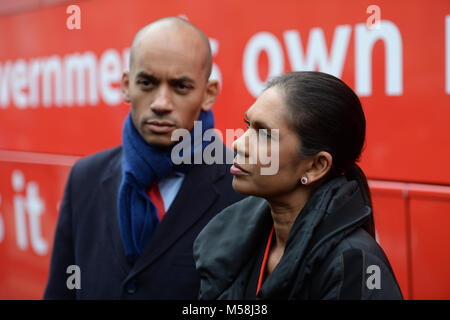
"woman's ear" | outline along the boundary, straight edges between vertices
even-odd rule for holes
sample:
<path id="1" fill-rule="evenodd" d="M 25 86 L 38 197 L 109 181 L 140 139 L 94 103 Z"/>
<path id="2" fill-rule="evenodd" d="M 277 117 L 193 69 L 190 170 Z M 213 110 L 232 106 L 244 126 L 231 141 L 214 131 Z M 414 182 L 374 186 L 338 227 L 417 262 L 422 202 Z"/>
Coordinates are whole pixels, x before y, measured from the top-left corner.
<path id="1" fill-rule="evenodd" d="M 216 99 L 219 92 L 219 88 L 220 84 L 217 80 L 209 80 L 206 86 L 205 94 L 202 105 L 202 109 L 203 111 L 207 111 L 211 109 Z"/>
<path id="2" fill-rule="evenodd" d="M 318 181 L 324 177 L 331 169 L 333 159 L 330 153 L 325 151 L 321 151 L 311 158 L 309 169 L 305 172 L 305 176 L 306 176 L 308 180 L 308 184 Z"/>
<path id="3" fill-rule="evenodd" d="M 125 70 L 122 75 L 121 84 L 121 89 L 123 96 L 124 101 L 129 102 L 131 102 L 129 90 L 129 71 Z"/>

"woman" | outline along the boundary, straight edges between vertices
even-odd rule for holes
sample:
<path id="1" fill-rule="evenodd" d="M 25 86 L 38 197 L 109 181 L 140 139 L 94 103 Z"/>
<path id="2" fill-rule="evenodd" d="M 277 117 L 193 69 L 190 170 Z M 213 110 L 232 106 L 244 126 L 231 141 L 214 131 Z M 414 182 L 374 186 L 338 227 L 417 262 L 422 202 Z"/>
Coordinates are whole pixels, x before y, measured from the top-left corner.
<path id="1" fill-rule="evenodd" d="M 333 76 L 318 72 L 292 72 L 274 79 L 246 113 L 247 132 L 232 144 L 236 155 L 234 164 L 230 170 L 233 175 L 233 188 L 240 193 L 251 196 L 225 209 L 212 220 L 199 235 L 194 244 L 194 256 L 201 278 L 200 299 L 402 299 L 402 295 L 388 260 L 374 238 L 374 227 L 370 194 L 364 172 L 356 165 L 365 141 L 365 118 L 359 99 L 347 85 Z M 278 146 L 278 171 L 274 174 L 261 174 L 263 168 L 268 166 L 258 156 L 254 162 L 249 161 L 252 156 L 276 151 Z M 268 135 L 264 140 L 262 133 Z"/>

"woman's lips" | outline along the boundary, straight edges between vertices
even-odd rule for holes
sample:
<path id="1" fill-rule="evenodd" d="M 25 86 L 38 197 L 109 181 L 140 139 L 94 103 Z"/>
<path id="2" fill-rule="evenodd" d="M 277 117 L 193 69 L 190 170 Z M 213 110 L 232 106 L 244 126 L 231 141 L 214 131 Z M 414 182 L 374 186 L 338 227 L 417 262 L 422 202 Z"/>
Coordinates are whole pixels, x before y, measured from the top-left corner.
<path id="1" fill-rule="evenodd" d="M 248 175 L 248 172 L 246 171 L 235 162 L 230 168 L 230 173 L 234 175 Z"/>
<path id="2" fill-rule="evenodd" d="M 176 126 L 172 123 L 167 121 L 163 121 L 151 120 L 153 121 L 146 122 L 146 124 L 153 133 L 157 133 L 161 134 L 171 132 L 175 127 Z"/>

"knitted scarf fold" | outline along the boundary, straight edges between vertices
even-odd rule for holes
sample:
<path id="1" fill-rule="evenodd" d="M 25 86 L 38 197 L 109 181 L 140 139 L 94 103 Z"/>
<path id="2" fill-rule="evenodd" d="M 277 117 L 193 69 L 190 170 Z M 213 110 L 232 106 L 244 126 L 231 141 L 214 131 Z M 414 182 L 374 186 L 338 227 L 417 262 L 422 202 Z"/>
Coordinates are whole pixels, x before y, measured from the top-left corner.
<path id="1" fill-rule="evenodd" d="M 126 256 L 130 263 L 134 263 L 140 255 L 159 224 L 156 208 L 147 195 L 147 191 L 153 183 L 166 177 L 175 171 L 187 172 L 192 165 L 175 165 L 171 159 L 171 153 L 173 146 L 167 148 L 152 146 L 146 143 L 134 126 L 132 121 L 130 112 L 125 121 L 122 136 L 123 149 L 122 166 L 122 179 L 119 191 L 118 204 L 119 225 Z M 211 110 L 207 112 L 201 111 L 198 121 L 202 121 L 202 134 L 206 130 L 214 127 L 214 118 Z M 194 129 L 190 131 L 191 139 L 191 152 L 193 157 L 194 149 Z M 202 150 L 211 142 L 202 142 Z"/>

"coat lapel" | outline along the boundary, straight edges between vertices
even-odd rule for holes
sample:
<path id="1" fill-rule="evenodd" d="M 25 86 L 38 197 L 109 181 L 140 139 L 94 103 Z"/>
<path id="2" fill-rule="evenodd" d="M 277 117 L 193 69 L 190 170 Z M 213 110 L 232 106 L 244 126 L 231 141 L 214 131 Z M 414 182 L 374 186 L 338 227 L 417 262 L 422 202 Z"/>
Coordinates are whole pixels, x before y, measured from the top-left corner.
<path id="1" fill-rule="evenodd" d="M 114 248 L 118 262 L 125 274 L 128 274 L 130 267 L 126 258 L 119 226 L 118 217 L 118 197 L 119 189 L 122 178 L 121 170 L 122 150 L 116 157 L 112 159 L 109 166 L 105 172 L 106 172 L 102 181 L 102 187 L 99 193 L 99 203 L 104 204 L 104 212 L 106 213 L 110 242 Z"/>
<path id="2" fill-rule="evenodd" d="M 213 183 L 217 179 L 225 174 L 226 166 L 210 166 L 204 165 L 196 165 L 187 173 L 177 196 L 147 245 L 129 275 L 125 281 L 132 277 L 151 264 L 174 244 L 185 232 L 201 218 L 218 197 L 219 193 Z"/>

